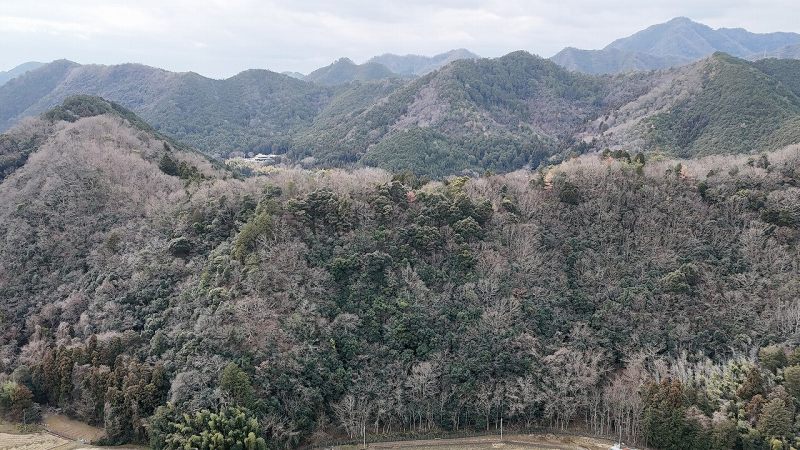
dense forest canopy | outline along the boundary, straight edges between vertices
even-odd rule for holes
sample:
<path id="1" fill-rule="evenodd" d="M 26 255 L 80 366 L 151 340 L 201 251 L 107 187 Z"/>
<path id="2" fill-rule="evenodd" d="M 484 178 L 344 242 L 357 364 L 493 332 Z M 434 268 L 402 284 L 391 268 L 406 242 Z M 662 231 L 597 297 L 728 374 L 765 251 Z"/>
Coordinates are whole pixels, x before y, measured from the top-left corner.
<path id="1" fill-rule="evenodd" d="M 407 172 L 280 169 L 247 178 L 159 135 L 126 109 L 98 98 L 76 98 L 38 119 L 29 119 L 0 137 L 0 273 L 0 413 L 13 418 L 41 406 L 58 406 L 71 416 L 105 427 L 107 443 L 148 442 L 155 448 L 215 447 L 237 442 L 246 448 L 279 448 L 393 434 L 492 429 L 503 418 L 507 427 L 581 427 L 597 434 L 618 436 L 657 448 L 763 448 L 794 444 L 800 379 L 800 353 L 796 350 L 800 320 L 800 147 L 794 146 L 759 154 L 683 160 L 619 151 L 584 155 L 553 166 L 480 177 L 449 177 L 432 183 Z M 595 81 L 588 80 L 582 98 L 591 103 Z"/>

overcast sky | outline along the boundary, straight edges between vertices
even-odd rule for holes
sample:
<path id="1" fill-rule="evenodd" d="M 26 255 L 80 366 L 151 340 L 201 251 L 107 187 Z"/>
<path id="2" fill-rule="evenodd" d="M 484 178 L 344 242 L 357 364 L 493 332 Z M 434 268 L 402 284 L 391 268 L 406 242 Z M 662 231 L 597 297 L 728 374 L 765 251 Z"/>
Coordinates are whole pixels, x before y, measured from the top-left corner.
<path id="1" fill-rule="evenodd" d="M 454 48 L 467 48 L 483 56 L 498 56 L 521 49 L 547 57 L 564 47 L 601 48 L 613 40 L 677 16 L 685 16 L 714 27 L 742 27 L 755 32 L 784 31 L 800 32 L 800 0 L 404 0 L 125 0 L 0 0 L 0 71 L 30 60 L 49 61 L 63 57 L 80 63 L 110 63 L 137 62 L 177 71 L 192 71 L 217 78 L 230 76 L 248 68 L 265 68 L 277 71 L 293 70 L 306 73 L 345 55 L 359 63 L 380 53 L 413 53 L 430 55 Z"/>

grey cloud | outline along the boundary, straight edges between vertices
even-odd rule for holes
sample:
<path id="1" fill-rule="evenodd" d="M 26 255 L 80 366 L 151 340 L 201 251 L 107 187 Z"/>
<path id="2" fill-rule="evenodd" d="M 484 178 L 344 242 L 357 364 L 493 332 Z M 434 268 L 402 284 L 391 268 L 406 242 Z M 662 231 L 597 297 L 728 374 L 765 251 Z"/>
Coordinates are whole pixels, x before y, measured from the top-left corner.
<path id="1" fill-rule="evenodd" d="M 600 48 L 613 40 L 676 16 L 687 16 L 715 27 L 742 27 L 755 31 L 800 31 L 795 13 L 796 0 L 650 0 L 607 0 L 602 2 L 585 0 L 409 0 L 405 1 L 327 0 L 140 0 L 136 2 L 117 0 L 75 0 L 68 2 L 52 0 L 0 0 L 0 71 L 28 60 L 72 59 L 82 63 L 140 62 L 173 70 L 189 70 L 220 78 L 253 67 L 307 72 L 344 55 L 360 61 L 383 52 L 431 54 L 463 46 L 485 56 L 498 56 L 521 48 L 548 57 L 565 46 Z"/>

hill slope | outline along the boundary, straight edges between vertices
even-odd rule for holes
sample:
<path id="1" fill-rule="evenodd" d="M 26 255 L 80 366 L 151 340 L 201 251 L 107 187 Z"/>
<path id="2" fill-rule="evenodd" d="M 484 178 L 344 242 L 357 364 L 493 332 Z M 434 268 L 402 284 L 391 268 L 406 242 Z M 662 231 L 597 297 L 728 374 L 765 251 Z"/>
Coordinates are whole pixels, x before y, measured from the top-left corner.
<path id="1" fill-rule="evenodd" d="M 570 73 L 548 61 L 520 51 L 495 59 L 458 61 L 413 82 L 359 113 L 322 127 L 315 125 L 299 134 L 295 140 L 296 147 L 330 163 L 337 161 L 357 161 L 394 170 L 410 169 L 419 173 L 436 176 L 465 169 L 507 171 L 529 164 L 534 166 L 568 146 L 573 131 L 588 119 L 593 118 L 605 107 L 605 98 L 612 90 L 609 80 Z"/>
<path id="2" fill-rule="evenodd" d="M 11 130 L 0 138 L 18 147 L 32 144 L 27 160 L 0 183 L 0 376 L 29 389 L 34 400 L 88 422 L 105 425 L 108 443 L 152 441 L 157 450 L 186 414 L 233 404 L 246 405 L 259 425 L 252 428 L 275 448 L 325 447 L 363 430 L 369 437 L 430 429 L 480 431 L 504 418 L 506 426 L 578 425 L 599 433 L 600 425 L 583 418 L 627 407 L 635 420 L 664 421 L 662 436 L 684 422 L 684 410 L 646 416 L 659 406 L 648 394 L 658 379 L 696 373 L 691 381 L 692 419 L 711 423 L 711 416 L 726 418 L 727 404 L 743 381 L 719 384 L 720 376 L 742 381 L 753 362 L 727 359 L 754 351 L 764 342 L 796 343 L 800 256 L 800 150 L 794 147 L 767 154 L 755 164 L 746 156 L 691 160 L 628 160 L 585 156 L 546 170 L 424 184 L 413 178 L 371 169 L 354 172 L 278 170 L 262 177 L 239 180 L 210 166 L 205 159 L 164 142 L 128 111 L 99 99 L 82 97 Z M 567 86 L 579 93 L 577 81 L 553 71 L 513 90 L 521 94 Z M 551 64 L 518 54 L 499 67 L 545 71 Z M 471 73 L 462 67 L 439 81 L 446 84 Z M 719 434 L 698 424 L 690 436 Z M 646 430 L 626 429 L 633 439 L 647 440 Z M 666 390 L 681 393 L 681 384 L 673 381 Z"/>
<path id="3" fill-rule="evenodd" d="M 235 150 L 258 151 L 285 148 L 289 134 L 293 128 L 309 123 L 331 96 L 330 90 L 264 70 L 250 70 L 225 80 L 214 80 L 192 73 L 176 73 L 137 64 L 127 64 L 115 66 L 80 65 L 67 61 L 57 61 L 15 79 L 0 88 L 0 130 L 8 128 L 22 117 L 36 115 L 59 103 L 69 96 L 80 94 L 99 95 L 119 103 L 137 112 L 157 129 L 197 147 L 213 155 L 223 155 Z"/>
<path id="4" fill-rule="evenodd" d="M 798 87 L 790 82 L 800 73 L 800 62 L 790 62 L 779 70 L 760 69 L 758 65 L 720 53 L 692 65 L 666 72 L 650 75 L 655 84 L 646 94 L 595 121 L 592 137 L 599 140 L 598 144 L 638 151 L 659 150 L 682 156 L 696 156 L 717 153 L 750 153 L 775 149 L 800 141 L 800 99 L 794 90 Z"/>
<path id="5" fill-rule="evenodd" d="M 800 59 L 800 44 L 792 44 L 794 45 L 789 45 L 770 51 L 757 52 L 751 55 L 748 59 L 752 60 L 756 60 L 769 58 L 786 59 Z"/>
<path id="6" fill-rule="evenodd" d="M 683 17 L 679 17 L 662 24 L 655 25 L 628 37 L 619 39 L 610 44 L 605 48 L 646 53 L 656 56 L 685 58 L 687 60 L 696 60 L 707 56 L 715 52 L 724 52 L 734 56 L 745 57 L 763 50 L 769 51 L 800 42 L 800 34 L 779 32 L 762 34 L 749 32 L 740 28 L 732 29 L 725 28 L 715 29 Z"/>
<path id="7" fill-rule="evenodd" d="M 7 71 L 0 71 L 0 85 L 4 84 L 11 79 L 38 68 L 44 65 L 44 63 L 36 62 L 26 62 Z"/>

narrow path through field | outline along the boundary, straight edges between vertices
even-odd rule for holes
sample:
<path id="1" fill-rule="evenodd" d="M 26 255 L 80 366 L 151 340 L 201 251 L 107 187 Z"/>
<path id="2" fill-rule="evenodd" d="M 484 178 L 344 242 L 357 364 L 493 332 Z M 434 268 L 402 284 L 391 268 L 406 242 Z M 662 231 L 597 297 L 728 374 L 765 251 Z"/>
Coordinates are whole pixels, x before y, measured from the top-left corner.
<path id="1" fill-rule="evenodd" d="M 578 436 L 545 434 L 547 435 L 508 435 L 501 441 L 499 436 L 489 436 L 451 439 L 439 439 L 372 443 L 367 445 L 367 449 L 395 449 L 418 450 L 483 450 L 488 449 L 511 450 L 607 450 L 614 444 L 609 441 Z M 337 448 L 344 449 L 358 448 L 361 446 L 343 446 Z"/>

